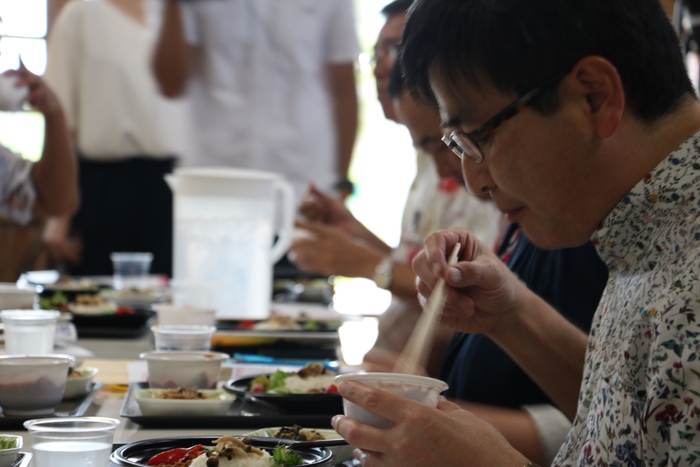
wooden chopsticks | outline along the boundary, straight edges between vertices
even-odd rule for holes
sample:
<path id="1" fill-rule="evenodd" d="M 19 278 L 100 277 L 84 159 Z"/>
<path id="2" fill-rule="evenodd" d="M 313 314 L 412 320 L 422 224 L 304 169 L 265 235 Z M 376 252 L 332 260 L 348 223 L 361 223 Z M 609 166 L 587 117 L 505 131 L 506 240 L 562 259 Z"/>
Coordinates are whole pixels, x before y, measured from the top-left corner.
<path id="1" fill-rule="evenodd" d="M 434 339 L 435 329 L 442 313 L 445 302 L 445 279 L 439 278 L 411 335 L 393 369 L 393 373 L 416 374 L 423 374 L 427 363 Z M 447 262 L 450 266 L 456 263 L 461 245 L 457 242 Z"/>

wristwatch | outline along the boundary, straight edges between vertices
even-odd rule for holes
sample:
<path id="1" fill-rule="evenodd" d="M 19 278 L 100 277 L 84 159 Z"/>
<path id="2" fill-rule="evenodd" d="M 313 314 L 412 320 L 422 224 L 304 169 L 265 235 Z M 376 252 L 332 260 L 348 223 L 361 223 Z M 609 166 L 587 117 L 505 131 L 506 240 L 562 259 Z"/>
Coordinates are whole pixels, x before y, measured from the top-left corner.
<path id="1" fill-rule="evenodd" d="M 392 271 L 393 269 L 393 260 L 391 255 L 387 255 L 376 267 L 373 274 L 371 278 L 375 283 L 378 287 L 386 290 L 390 289 L 393 277 Z"/>

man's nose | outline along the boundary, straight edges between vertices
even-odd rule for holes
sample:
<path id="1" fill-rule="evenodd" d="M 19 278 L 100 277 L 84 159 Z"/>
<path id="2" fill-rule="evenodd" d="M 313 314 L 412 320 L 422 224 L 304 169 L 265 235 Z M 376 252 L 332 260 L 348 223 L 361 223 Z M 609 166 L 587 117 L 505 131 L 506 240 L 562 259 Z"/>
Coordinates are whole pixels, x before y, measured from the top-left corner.
<path id="1" fill-rule="evenodd" d="M 485 160 L 478 164 L 465 157 L 461 161 L 462 172 L 468 191 L 479 197 L 489 196 L 495 185 L 489 171 L 488 164 Z"/>

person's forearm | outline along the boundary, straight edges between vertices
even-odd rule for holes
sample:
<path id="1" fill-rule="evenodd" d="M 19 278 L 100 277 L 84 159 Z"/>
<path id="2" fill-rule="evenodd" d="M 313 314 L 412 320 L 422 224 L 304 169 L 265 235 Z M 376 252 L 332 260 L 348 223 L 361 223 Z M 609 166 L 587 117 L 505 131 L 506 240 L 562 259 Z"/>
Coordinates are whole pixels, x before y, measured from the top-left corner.
<path id="1" fill-rule="evenodd" d="M 573 419 L 576 412 L 583 371 L 587 341 L 587 335 L 568 321 L 542 299 L 527 289 L 525 285 L 521 283 L 521 292 L 520 309 L 503 317 L 489 336 L 507 352 L 550 397 L 569 419 Z"/>
<path id="2" fill-rule="evenodd" d="M 539 465 L 548 465 L 548 460 L 541 443 L 536 425 L 528 413 L 524 410 L 508 409 L 458 400 L 451 401 L 469 411 L 495 427 L 506 439 L 511 445 L 526 457 Z"/>
<path id="3" fill-rule="evenodd" d="M 358 102 L 353 63 L 329 66 L 329 84 L 333 102 L 333 107 L 337 139 L 337 176 L 339 180 L 347 178 L 356 138 L 358 119 Z"/>
<path id="4" fill-rule="evenodd" d="M 176 97 L 183 94 L 192 69 L 192 52 L 191 47 L 186 41 L 181 13 L 176 0 L 166 0 L 164 18 L 153 59 L 153 70 L 161 93 L 167 97 Z"/>
<path id="5" fill-rule="evenodd" d="M 59 109 L 45 116 L 45 137 L 43 153 L 40 161 L 36 163 L 32 171 L 32 177 L 37 195 L 34 212 L 40 216 L 70 216 L 77 210 L 79 203 L 79 198 L 77 178 L 77 163 L 63 111 Z"/>

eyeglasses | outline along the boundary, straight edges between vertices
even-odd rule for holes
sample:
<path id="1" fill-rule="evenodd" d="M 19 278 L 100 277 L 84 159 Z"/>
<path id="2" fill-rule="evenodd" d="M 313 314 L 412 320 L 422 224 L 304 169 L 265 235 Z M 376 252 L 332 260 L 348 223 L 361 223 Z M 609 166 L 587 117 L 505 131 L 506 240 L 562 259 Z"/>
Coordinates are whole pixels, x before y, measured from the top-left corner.
<path id="1" fill-rule="evenodd" d="M 382 58 L 388 58 L 392 63 L 397 59 L 399 51 L 399 43 L 393 44 L 387 44 L 379 45 L 379 44 L 375 47 L 374 54 L 371 58 L 371 64 L 374 65 Z"/>
<path id="2" fill-rule="evenodd" d="M 470 160 L 476 163 L 480 163 L 484 160 L 484 156 L 481 146 L 488 138 L 493 131 L 506 121 L 512 119 L 530 105 L 545 92 L 557 84 L 564 77 L 571 71 L 567 71 L 558 74 L 516 100 L 495 115 L 480 127 L 472 132 L 454 131 L 448 136 L 446 135 L 441 138 L 444 143 L 461 159 L 465 156 Z"/>

